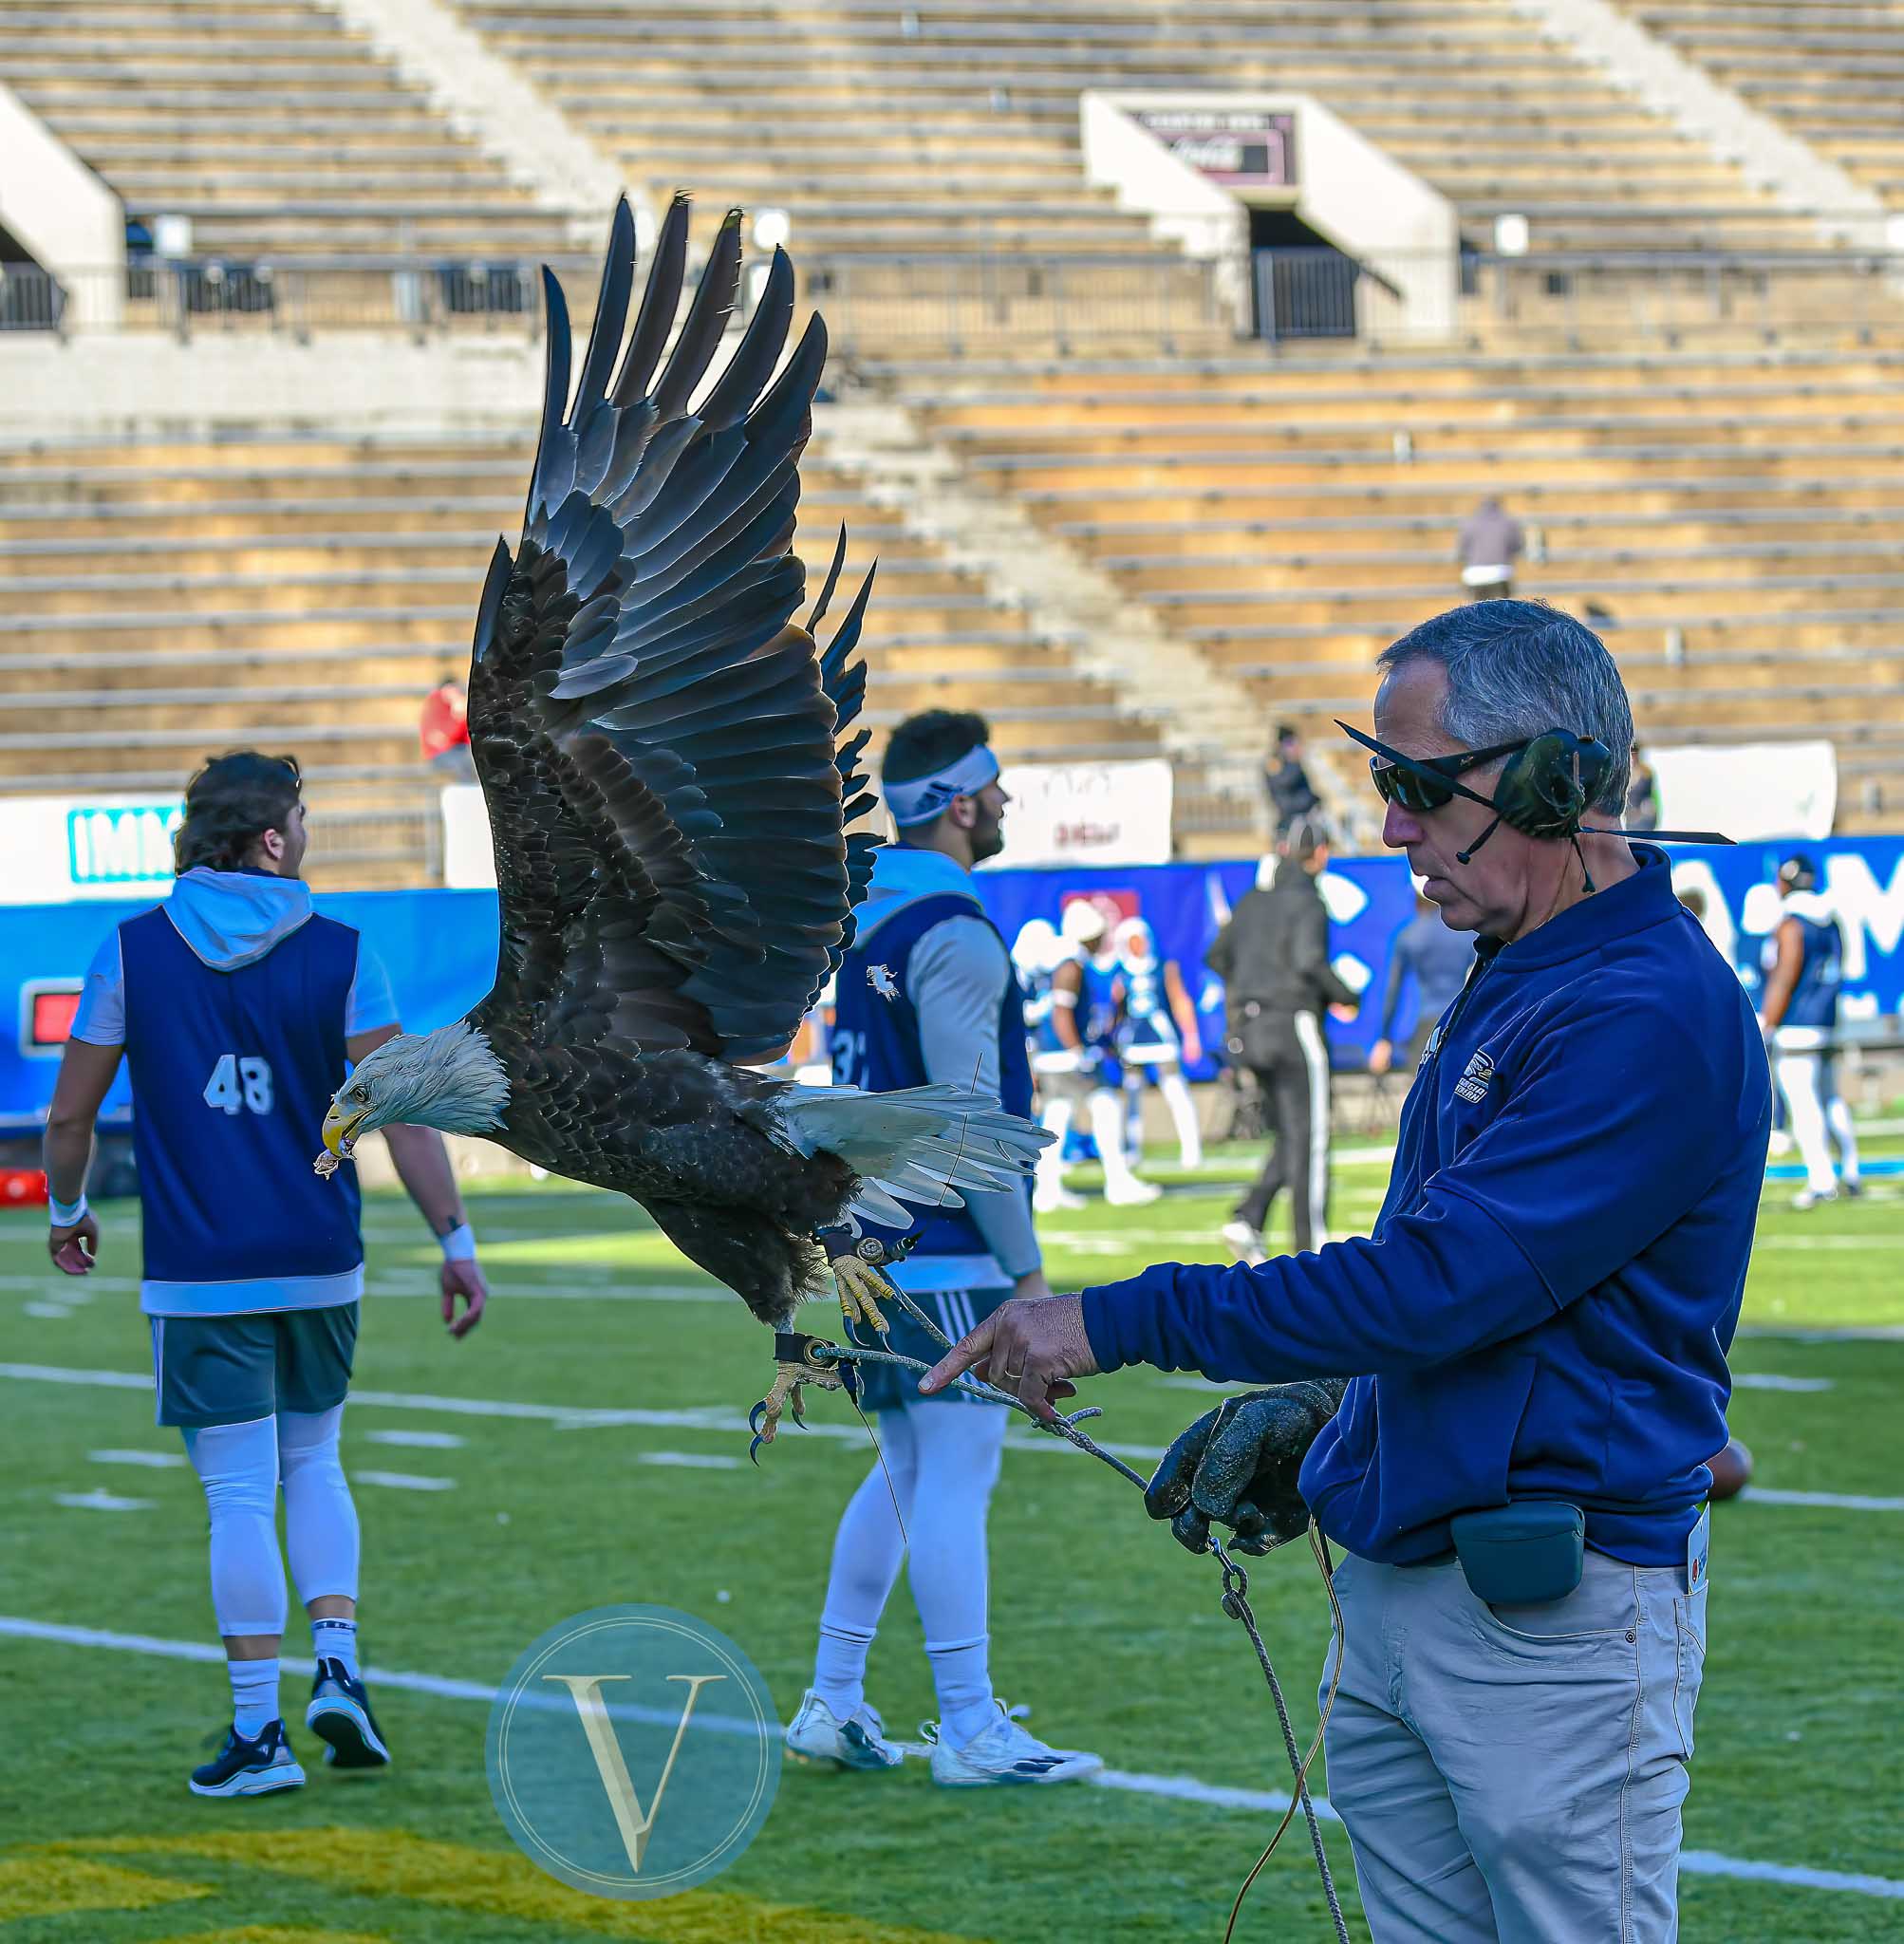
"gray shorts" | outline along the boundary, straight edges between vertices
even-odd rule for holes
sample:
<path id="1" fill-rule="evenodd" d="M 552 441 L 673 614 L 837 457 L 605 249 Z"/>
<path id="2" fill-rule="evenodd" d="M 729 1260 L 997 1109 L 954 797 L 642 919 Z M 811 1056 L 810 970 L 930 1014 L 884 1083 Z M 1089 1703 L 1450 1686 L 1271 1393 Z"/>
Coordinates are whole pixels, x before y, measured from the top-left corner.
<path id="1" fill-rule="evenodd" d="M 158 1402 L 157 1424 L 195 1430 L 254 1421 L 281 1411 L 318 1413 L 344 1402 L 352 1370 L 360 1304 L 353 1301 L 321 1308 L 218 1317 L 150 1317 Z"/>

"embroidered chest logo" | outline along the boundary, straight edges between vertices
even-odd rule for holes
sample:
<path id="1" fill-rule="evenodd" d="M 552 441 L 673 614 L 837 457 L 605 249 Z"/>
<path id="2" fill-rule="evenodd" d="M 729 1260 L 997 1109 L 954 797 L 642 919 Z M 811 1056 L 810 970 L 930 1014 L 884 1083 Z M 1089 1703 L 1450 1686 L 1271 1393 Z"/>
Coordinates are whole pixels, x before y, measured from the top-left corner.
<path id="1" fill-rule="evenodd" d="M 872 964 L 868 969 L 868 983 L 876 995 L 888 1001 L 896 1000 L 900 995 L 890 969 L 884 964 Z"/>
<path id="2" fill-rule="evenodd" d="M 1484 1100 L 1495 1075 L 1495 1067 L 1490 1056 L 1485 1051 L 1478 1051 L 1469 1060 L 1462 1077 L 1456 1084 L 1454 1091 L 1457 1097 L 1471 1104 L 1478 1104 Z"/>

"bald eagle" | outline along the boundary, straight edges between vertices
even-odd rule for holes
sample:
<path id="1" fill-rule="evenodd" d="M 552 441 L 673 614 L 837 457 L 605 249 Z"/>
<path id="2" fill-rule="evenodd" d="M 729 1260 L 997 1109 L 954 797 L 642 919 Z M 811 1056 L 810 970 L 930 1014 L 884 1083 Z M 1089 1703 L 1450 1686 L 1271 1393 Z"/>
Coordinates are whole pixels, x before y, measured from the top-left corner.
<path id="1" fill-rule="evenodd" d="M 325 1171 L 369 1130 L 399 1121 L 487 1136 L 550 1171 L 629 1194 L 685 1256 L 737 1292 L 756 1318 L 781 1331 L 828 1273 L 817 1230 L 866 1217 L 904 1227 L 914 1205 L 1017 1187 L 1045 1136 L 989 1099 L 942 1086 L 887 1094 L 787 1085 L 748 1070 L 784 1050 L 849 944 L 875 848 L 857 719 L 866 681 L 855 651 L 873 576 L 868 573 L 824 652 L 813 637 L 840 577 L 845 533 L 807 626 L 794 625 L 805 571 L 793 551 L 798 472 L 827 344 L 815 314 L 775 379 L 793 313 L 793 271 L 777 250 L 737 349 L 699 401 L 739 288 L 741 213 L 726 216 L 670 354 L 663 357 L 683 286 L 689 204 L 678 197 L 663 223 L 631 333 L 635 230 L 625 199 L 616 211 L 593 324 L 570 402 L 570 332 L 562 287 L 545 268 L 549 361 L 540 437 L 518 550 L 498 542 L 478 608 L 468 694 L 469 736 L 493 830 L 501 936 L 494 989 L 466 1018 L 428 1035 L 394 1037 L 357 1065 L 326 1113 Z M 835 1280 L 847 1313 L 884 1327 L 866 1282 L 847 1270 Z M 797 1392 L 798 1372 L 784 1364 L 769 1401 L 766 1433 Z"/>

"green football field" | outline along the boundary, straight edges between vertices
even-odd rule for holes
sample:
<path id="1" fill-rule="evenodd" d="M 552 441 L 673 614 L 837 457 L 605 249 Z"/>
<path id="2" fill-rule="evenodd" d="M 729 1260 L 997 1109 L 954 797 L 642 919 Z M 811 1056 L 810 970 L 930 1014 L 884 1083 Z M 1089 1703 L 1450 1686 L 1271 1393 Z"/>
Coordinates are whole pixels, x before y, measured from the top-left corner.
<path id="1" fill-rule="evenodd" d="M 611 1937 L 668 1944 L 927 1944 L 936 1939 L 1215 1939 L 1273 1818 L 1259 1802 L 1289 1782 L 1274 1717 L 1242 1634 L 1218 1611 L 1216 1573 L 1146 1521 L 1133 1489 L 1074 1450 L 1015 1429 L 993 1512 L 993 1665 L 999 1689 L 1048 1740 L 1102 1752 L 1113 1785 L 964 1793 L 934 1790 L 922 1763 L 876 1779 L 787 1767 L 770 1821 L 739 1864 L 704 1890 L 646 1905 L 584 1897 L 537 1872 L 510 1843 L 489 1803 L 481 1695 L 540 1632 L 581 1609 L 636 1600 L 682 1608 L 730 1634 L 764 1673 L 785 1717 L 805 1684 L 835 1516 L 870 1461 L 864 1435 L 836 1397 L 750 1468 L 742 1416 L 768 1376 L 768 1339 L 734 1299 L 705 1284 L 623 1201 L 550 1183 L 472 1197 L 494 1298 L 484 1327 L 460 1345 L 445 1339 L 433 1299 L 435 1249 L 399 1196 L 366 1204 L 371 1279 L 345 1448 L 364 1527 L 364 1645 L 371 1666 L 468 1685 L 467 1694 L 371 1680 L 399 1764 L 370 1779 L 326 1772 L 300 1726 L 305 1679 L 287 1673 L 286 1712 L 312 1780 L 304 1790 L 238 1804 L 191 1798 L 183 1780 L 229 1718 L 224 1677 L 213 1662 L 201 1494 L 172 1432 L 154 1428 L 133 1212 L 113 1204 L 95 1278 L 75 1285 L 49 1270 L 41 1218 L 0 1216 L 0 1944 L 305 1944 L 310 1939 L 507 1944 Z M 1759 1490 L 1715 1513 L 1710 1638 L 1687 1824 L 1683 1935 L 1701 1944 L 1895 1938 L 1904 1934 L 1904 1760 L 1896 1725 L 1904 1648 L 1904 1181 L 1876 1181 L 1864 1201 L 1795 1214 L 1786 1182 L 1768 1187 L 1736 1367 L 1735 1430 L 1755 1451 Z M 1170 1192 L 1149 1208 L 1063 1216 L 1046 1227 L 1055 1284 L 1076 1287 L 1163 1259 L 1217 1258 L 1214 1235 L 1244 1164 L 1222 1154 L 1195 1180 L 1159 1167 Z M 1306 1548 L 1258 1563 L 1251 1594 L 1306 1739 L 1327 1633 L 1326 1604 Z M 1212 1396 L 1196 1379 L 1130 1372 L 1086 1387 L 1106 1416 L 1093 1429 L 1142 1467 Z M 1260 1879 L 1238 1935 L 1263 1941 L 1327 1937 L 1326 1915 L 1299 1825 Z M 902 1587 L 874 1653 L 868 1694 L 900 1733 L 933 1710 L 917 1620 Z M 1337 1224 L 1367 1227 L 1387 1170 L 1368 1157 L 1337 1166 Z M 1345 1894 L 1353 1873 L 1340 1826 L 1325 1825 Z M 286 1654 L 308 1651 L 295 1606 Z"/>

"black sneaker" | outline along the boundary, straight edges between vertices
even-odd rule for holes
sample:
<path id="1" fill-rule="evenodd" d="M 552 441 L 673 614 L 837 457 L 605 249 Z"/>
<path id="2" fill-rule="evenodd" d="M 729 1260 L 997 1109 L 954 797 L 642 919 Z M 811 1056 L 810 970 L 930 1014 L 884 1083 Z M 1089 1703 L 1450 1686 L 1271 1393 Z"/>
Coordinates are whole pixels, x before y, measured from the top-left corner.
<path id="1" fill-rule="evenodd" d="M 337 1767 L 348 1769 L 386 1766 L 392 1758 L 376 1722 L 364 1683 L 347 1673 L 342 1662 L 334 1659 L 319 1660 L 305 1724 L 327 1744 L 326 1762 Z"/>
<path id="2" fill-rule="evenodd" d="M 302 1786 L 307 1779 L 289 1744 L 285 1724 L 281 1719 L 271 1722 L 253 1738 L 247 1740 L 233 1726 L 217 1757 L 193 1770 L 188 1782 L 192 1792 L 202 1796 L 235 1797 L 255 1795 Z"/>

